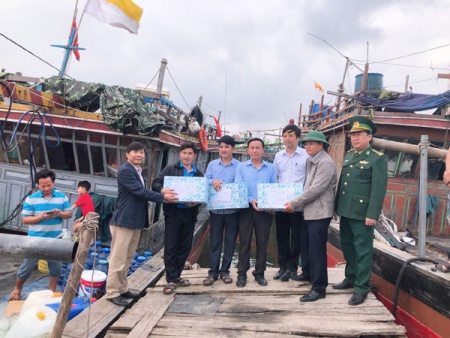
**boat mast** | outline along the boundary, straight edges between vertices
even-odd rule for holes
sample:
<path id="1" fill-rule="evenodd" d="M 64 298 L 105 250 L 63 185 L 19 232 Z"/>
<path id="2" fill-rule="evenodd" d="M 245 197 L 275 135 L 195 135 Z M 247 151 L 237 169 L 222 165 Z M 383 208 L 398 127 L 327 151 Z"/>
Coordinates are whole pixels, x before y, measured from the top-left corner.
<path id="1" fill-rule="evenodd" d="M 53 47 L 61 48 L 65 49 L 64 57 L 63 60 L 61 68 L 59 73 L 59 77 L 64 77 L 66 71 L 67 65 L 70 59 L 71 53 L 74 50 L 85 50 L 85 48 L 78 47 L 73 45 L 76 35 L 77 37 L 78 29 L 76 23 L 77 8 L 75 8 L 75 10 L 73 18 L 69 37 L 68 42 L 66 45 L 50 45 Z M 80 18 L 80 22 L 81 24 L 81 20 Z"/>
<path id="2" fill-rule="evenodd" d="M 168 63 L 166 58 L 161 59 L 161 63 L 158 80 L 156 92 L 155 103 L 156 108 L 160 103 L 163 85 L 163 84 L 165 73 L 166 68 Z"/>

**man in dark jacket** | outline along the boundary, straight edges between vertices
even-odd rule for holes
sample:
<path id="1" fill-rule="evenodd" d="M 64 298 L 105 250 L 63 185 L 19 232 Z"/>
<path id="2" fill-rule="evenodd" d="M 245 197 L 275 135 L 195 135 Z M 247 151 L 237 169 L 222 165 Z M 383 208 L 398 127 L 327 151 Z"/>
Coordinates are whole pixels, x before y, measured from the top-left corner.
<path id="1" fill-rule="evenodd" d="M 163 208 L 165 221 L 164 246 L 164 262 L 166 270 L 166 276 L 167 284 L 163 291 L 167 294 L 173 293 L 176 286 L 190 286 L 189 280 L 180 277 L 186 260 L 191 250 L 195 224 L 197 220 L 198 210 L 198 205 L 194 203 L 178 203 L 176 204 L 164 204 Z M 169 176 L 200 177 L 204 176 L 196 167 L 193 163 L 197 155 L 197 149 L 193 143 L 187 142 L 180 147 L 180 161 L 165 167 L 153 182 L 152 187 L 153 190 L 159 192 L 163 191 L 164 177 Z"/>
<path id="2" fill-rule="evenodd" d="M 128 290 L 127 279 L 127 273 L 135 254 L 139 241 L 141 231 L 144 227 L 148 227 L 148 201 L 159 202 L 176 202 L 176 194 L 170 189 L 164 189 L 157 193 L 145 188 L 145 185 L 140 164 L 145 161 L 145 154 L 144 145 L 138 142 L 133 142 L 128 145 L 126 152 L 127 162 L 120 167 L 118 171 L 118 193 L 117 206 L 111 218 L 111 230 L 112 238 L 106 294 L 107 300 L 119 306 L 124 306 L 128 305 L 130 299 L 138 297 L 139 293 Z"/>

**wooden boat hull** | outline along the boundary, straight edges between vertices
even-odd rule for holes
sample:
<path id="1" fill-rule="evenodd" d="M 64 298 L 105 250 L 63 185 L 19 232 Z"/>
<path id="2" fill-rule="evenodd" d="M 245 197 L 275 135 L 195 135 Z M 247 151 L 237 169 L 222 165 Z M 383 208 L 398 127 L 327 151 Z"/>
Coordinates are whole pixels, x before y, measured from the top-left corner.
<path id="1" fill-rule="evenodd" d="M 431 271 L 432 264 L 412 264 L 407 268 L 400 284 L 400 289 L 396 323 L 406 326 L 408 337 L 433 337 L 446 336 L 450 322 L 450 292 L 450 279 L 442 274 L 437 274 Z M 399 272 L 405 261 L 413 256 L 407 253 L 375 241 L 374 245 L 372 282 L 375 287 L 373 291 L 379 300 L 383 302 L 391 312 L 396 282 Z M 333 222 L 329 229 L 328 243 L 327 245 L 328 255 L 340 262 L 345 262 L 341 249 L 339 229 L 337 223 Z"/>

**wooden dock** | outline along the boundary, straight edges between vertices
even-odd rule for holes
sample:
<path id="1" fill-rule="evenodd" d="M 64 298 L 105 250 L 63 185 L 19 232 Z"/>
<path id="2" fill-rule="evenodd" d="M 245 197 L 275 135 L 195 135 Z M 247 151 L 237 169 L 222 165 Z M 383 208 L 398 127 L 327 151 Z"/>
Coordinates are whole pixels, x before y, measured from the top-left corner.
<path id="1" fill-rule="evenodd" d="M 328 287 L 326 298 L 312 303 L 301 303 L 298 299 L 309 291 L 311 284 L 291 281 L 287 282 L 274 281 L 272 277 L 278 269 L 273 268 L 266 270 L 266 277 L 270 285 L 263 287 L 259 286 L 250 274 L 246 288 L 238 288 L 234 284 L 225 284 L 220 280 L 208 287 L 201 285 L 207 274 L 207 269 L 189 270 L 183 271 L 183 277 L 189 279 L 192 285 L 188 287 L 178 287 L 175 294 L 164 296 L 162 289 L 165 283 L 164 277 L 153 287 L 146 289 L 145 295 L 127 309 L 117 307 L 102 299 L 92 306 L 90 320 L 91 328 L 87 327 L 87 310 L 69 322 L 64 333 L 63 337 L 93 337 L 105 335 L 107 337 L 171 337 L 175 336 L 196 337 L 245 337 L 249 336 L 268 337 L 286 337 L 290 336 L 313 337 L 349 337 L 374 336 L 405 337 L 405 328 L 395 324 L 393 316 L 371 293 L 363 305 L 354 307 L 346 304 L 352 293 L 352 289 L 339 291 Z M 329 268 L 329 284 L 341 281 L 344 275 L 344 268 Z M 111 322 L 114 315 L 117 320 L 111 326 L 104 323 Z M 236 270 L 232 269 L 232 276 L 236 281 Z"/>

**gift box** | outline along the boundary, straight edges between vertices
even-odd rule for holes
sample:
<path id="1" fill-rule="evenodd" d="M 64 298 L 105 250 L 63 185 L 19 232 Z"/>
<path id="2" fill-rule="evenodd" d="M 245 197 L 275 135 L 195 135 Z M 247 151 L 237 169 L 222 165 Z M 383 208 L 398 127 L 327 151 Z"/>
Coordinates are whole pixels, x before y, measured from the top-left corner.
<path id="1" fill-rule="evenodd" d="M 169 188 L 173 189 L 178 195 L 178 203 L 208 203 L 208 188 L 209 190 L 208 180 L 204 177 L 194 177 L 172 176 L 164 176 L 164 188 Z"/>
<path id="2" fill-rule="evenodd" d="M 209 189 L 209 200 L 207 206 L 208 210 L 219 210 L 228 209 L 247 208 L 249 207 L 248 198 L 248 192 L 247 185 L 242 182 L 234 183 L 222 184 L 220 191 L 216 191 L 210 184 Z"/>
<path id="3" fill-rule="evenodd" d="M 259 183 L 258 186 L 258 208 L 264 210 L 283 211 L 285 203 L 290 201 L 297 197 L 303 193 L 303 185 L 299 183 Z"/>

